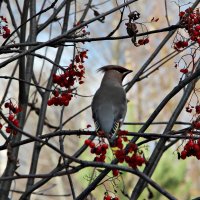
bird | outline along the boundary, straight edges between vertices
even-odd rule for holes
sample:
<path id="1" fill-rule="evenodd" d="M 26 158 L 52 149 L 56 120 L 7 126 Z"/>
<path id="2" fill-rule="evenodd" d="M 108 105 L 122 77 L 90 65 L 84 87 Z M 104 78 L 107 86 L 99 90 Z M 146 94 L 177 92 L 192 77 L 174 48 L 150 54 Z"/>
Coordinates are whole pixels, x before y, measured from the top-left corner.
<path id="1" fill-rule="evenodd" d="M 121 66 L 115 65 L 107 65 L 98 69 L 98 72 L 103 72 L 104 74 L 99 88 L 96 92 L 93 98 L 91 106 L 92 110 L 92 115 L 97 133 L 100 132 L 104 132 L 105 136 L 108 140 L 111 147 L 114 146 L 114 140 L 115 142 L 117 132 L 123 123 L 127 110 L 127 104 L 126 93 L 122 85 L 123 80 L 128 74 L 132 72 L 132 70 L 127 69 Z"/>

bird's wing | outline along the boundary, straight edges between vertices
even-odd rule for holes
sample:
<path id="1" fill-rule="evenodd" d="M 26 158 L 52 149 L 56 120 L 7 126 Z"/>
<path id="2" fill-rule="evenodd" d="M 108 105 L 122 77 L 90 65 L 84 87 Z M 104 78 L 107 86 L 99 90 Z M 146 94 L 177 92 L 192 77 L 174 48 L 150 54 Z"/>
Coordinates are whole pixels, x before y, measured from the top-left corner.
<path id="1" fill-rule="evenodd" d="M 101 88 L 97 91 L 93 99 L 92 106 L 93 118 L 95 122 L 96 129 L 97 131 L 102 130 L 108 135 L 106 136 L 111 136 L 116 133 L 119 128 L 123 122 L 126 112 L 127 108 L 126 101 L 126 96 L 125 92 L 122 87 L 117 87 L 113 88 L 107 88 L 104 90 Z"/>

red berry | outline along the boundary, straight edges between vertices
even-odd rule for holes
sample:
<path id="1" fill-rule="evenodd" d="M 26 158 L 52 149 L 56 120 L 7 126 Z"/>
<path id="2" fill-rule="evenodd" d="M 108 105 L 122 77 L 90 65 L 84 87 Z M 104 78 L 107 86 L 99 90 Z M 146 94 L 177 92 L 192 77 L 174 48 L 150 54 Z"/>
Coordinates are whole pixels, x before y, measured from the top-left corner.
<path id="1" fill-rule="evenodd" d="M 120 137 L 118 138 L 117 139 L 117 143 L 122 143 L 122 138 Z"/>
<path id="2" fill-rule="evenodd" d="M 96 152 L 96 148 L 91 148 L 90 152 L 93 154 Z"/>
<path id="3" fill-rule="evenodd" d="M 184 74 L 187 74 L 188 73 L 188 69 L 186 68 L 182 69 L 179 71 Z"/>
<path id="4" fill-rule="evenodd" d="M 9 108 L 10 107 L 10 103 L 7 102 L 4 104 L 5 108 Z"/>
<path id="5" fill-rule="evenodd" d="M 199 25 L 195 27 L 196 32 L 197 31 L 200 31 L 200 25 Z"/>
<path id="6" fill-rule="evenodd" d="M 134 152 L 132 151 L 136 152 L 138 148 L 136 144 L 134 143 L 130 143 L 129 153 L 130 152 Z"/>
<path id="7" fill-rule="evenodd" d="M 84 66 L 80 64 L 78 67 L 81 69 L 85 68 L 84 67 Z"/>
<path id="8" fill-rule="evenodd" d="M 182 48 L 183 46 L 182 47 L 182 43 L 183 42 L 179 41 L 175 43 L 175 47 L 178 49 Z"/>
<path id="9" fill-rule="evenodd" d="M 190 149 L 190 148 L 187 144 L 184 146 L 184 150 L 189 151 Z"/>
<path id="10" fill-rule="evenodd" d="M 94 148 L 95 147 L 95 143 L 93 142 L 92 142 L 89 144 L 90 148 Z"/>
<path id="11" fill-rule="evenodd" d="M 75 59 L 78 64 L 80 62 L 80 58 L 79 55 L 77 55 L 76 54 Z"/>
<path id="12" fill-rule="evenodd" d="M 47 103 L 48 107 L 49 106 L 53 105 L 53 102 L 50 98 Z"/>
<path id="13" fill-rule="evenodd" d="M 185 12 L 181 11 L 179 14 L 180 17 L 183 17 L 185 14 Z"/>
<path id="14" fill-rule="evenodd" d="M 200 129 L 200 121 L 196 121 L 198 122 L 194 122 L 194 128 L 196 129 Z"/>
<path id="15" fill-rule="evenodd" d="M 193 148 L 194 144 L 194 141 L 191 139 L 190 139 L 187 144 L 190 148 Z"/>
<path id="16" fill-rule="evenodd" d="M 57 97 L 59 96 L 59 91 L 58 90 L 54 90 L 53 93 L 54 96 Z"/>
<path id="17" fill-rule="evenodd" d="M 19 122 L 16 118 L 13 122 L 13 124 L 17 127 L 19 127 Z"/>
<path id="18" fill-rule="evenodd" d="M 196 41 L 196 37 L 195 36 L 191 36 L 190 38 L 192 41 Z"/>
<path id="19" fill-rule="evenodd" d="M 23 110 L 19 107 L 16 108 L 16 113 L 18 113 L 22 111 Z"/>
<path id="20" fill-rule="evenodd" d="M 194 19 L 195 15 L 193 14 L 191 14 L 189 15 L 191 19 Z"/>
<path id="21" fill-rule="evenodd" d="M 100 158 L 96 156 L 94 159 L 94 161 L 99 162 L 101 162 L 101 159 Z"/>
<path id="22" fill-rule="evenodd" d="M 121 150 L 117 150 L 115 153 L 116 158 L 117 158 L 120 163 L 123 163 L 125 158 L 125 151 L 120 149 Z"/>
<path id="23" fill-rule="evenodd" d="M 8 118 L 9 121 L 12 121 L 13 120 L 15 116 L 11 114 L 10 114 Z"/>
<path id="24" fill-rule="evenodd" d="M 140 156 L 137 161 L 138 166 L 143 166 L 141 165 L 145 163 L 145 159 L 144 158 Z"/>
<path id="25" fill-rule="evenodd" d="M 138 40 L 138 44 L 141 45 L 145 44 L 144 43 L 144 41 L 145 40 L 142 39 Z"/>
<path id="26" fill-rule="evenodd" d="M 199 35 L 199 32 L 195 30 L 193 30 L 193 36 L 195 36 L 195 37 Z"/>
<path id="27" fill-rule="evenodd" d="M 118 176 L 119 175 L 119 171 L 116 169 L 114 169 L 112 170 L 113 176 Z"/>
<path id="28" fill-rule="evenodd" d="M 110 195 L 106 195 L 108 196 L 104 197 L 104 200 L 112 200 L 112 197 Z"/>
<path id="29" fill-rule="evenodd" d="M 7 127 L 6 130 L 7 133 L 10 133 L 11 132 L 11 128 L 9 127 Z"/>
<path id="30" fill-rule="evenodd" d="M 126 135 L 128 134 L 128 131 L 124 130 L 119 130 L 118 133 L 118 135 L 123 135 L 121 136 Z"/>
<path id="31" fill-rule="evenodd" d="M 186 112 L 192 113 L 190 112 L 192 112 L 192 108 L 188 107 L 186 107 Z"/>
<path id="32" fill-rule="evenodd" d="M 89 124 L 88 123 L 87 128 L 90 128 L 92 126 Z"/>
<path id="33" fill-rule="evenodd" d="M 60 76 L 59 76 L 55 74 L 53 74 L 53 82 L 55 83 L 59 83 L 60 81 Z"/>
<path id="34" fill-rule="evenodd" d="M 197 17 L 192 20 L 194 20 L 194 24 L 198 24 L 199 22 L 198 18 Z"/>
<path id="35" fill-rule="evenodd" d="M 181 156 L 180 157 L 184 160 L 187 156 L 187 152 L 188 151 L 184 150 L 181 152 Z"/>
<path id="36" fill-rule="evenodd" d="M 102 148 L 104 149 L 108 149 L 108 144 L 104 143 L 103 145 L 102 143 Z"/>
<path id="37" fill-rule="evenodd" d="M 86 146 L 90 145 L 91 141 L 92 140 L 86 139 L 84 143 L 86 144 L 84 145 L 88 145 Z"/>
<path id="38" fill-rule="evenodd" d="M 200 114 L 200 105 L 197 105 L 195 108 L 197 114 Z"/>
<path id="39" fill-rule="evenodd" d="M 101 155 L 100 158 L 101 162 L 104 162 L 106 157 L 105 155 Z"/>
<path id="40" fill-rule="evenodd" d="M 124 144 L 120 143 L 116 146 L 120 149 L 123 149 L 123 145 Z"/>
<path id="41" fill-rule="evenodd" d="M 188 41 L 183 41 L 182 43 L 183 47 L 187 47 L 188 45 Z"/>
<path id="42" fill-rule="evenodd" d="M 18 107 L 12 107 L 12 109 L 10 108 L 11 109 L 13 113 L 17 114 L 18 110 Z"/>
<path id="43" fill-rule="evenodd" d="M 149 39 L 147 38 L 144 39 L 144 44 L 145 44 L 149 43 Z"/>
<path id="44" fill-rule="evenodd" d="M 101 154 L 104 155 L 106 154 L 106 149 L 102 148 L 101 149 Z"/>
<path id="45" fill-rule="evenodd" d="M 131 159 L 130 156 L 125 156 L 125 160 L 128 164 L 129 163 Z"/>
<path id="46" fill-rule="evenodd" d="M 96 149 L 96 153 L 95 151 L 96 155 L 100 155 L 101 153 L 101 146 L 98 146 Z"/>
<path id="47" fill-rule="evenodd" d="M 65 101 L 64 104 L 64 106 L 68 106 L 69 105 L 69 101 Z"/>
<path id="48" fill-rule="evenodd" d="M 200 150 L 200 148 L 198 144 L 194 144 L 193 147 L 193 148 L 195 152 L 199 152 Z"/>
<path id="49" fill-rule="evenodd" d="M 127 137 L 123 137 L 123 141 L 126 142 L 128 141 L 128 138 Z"/>

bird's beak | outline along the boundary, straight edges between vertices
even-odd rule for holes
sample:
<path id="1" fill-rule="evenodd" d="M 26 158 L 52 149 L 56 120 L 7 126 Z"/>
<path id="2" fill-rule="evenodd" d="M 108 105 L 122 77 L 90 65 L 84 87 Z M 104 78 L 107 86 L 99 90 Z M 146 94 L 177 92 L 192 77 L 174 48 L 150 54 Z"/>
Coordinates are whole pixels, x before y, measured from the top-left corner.
<path id="1" fill-rule="evenodd" d="M 125 76 L 130 73 L 134 71 L 130 70 L 128 70 L 128 71 L 124 73 L 124 77 Z"/>
<path id="2" fill-rule="evenodd" d="M 125 77 L 127 77 L 125 76 L 132 72 L 132 70 L 127 70 L 127 71 L 123 73 L 122 81 Z"/>

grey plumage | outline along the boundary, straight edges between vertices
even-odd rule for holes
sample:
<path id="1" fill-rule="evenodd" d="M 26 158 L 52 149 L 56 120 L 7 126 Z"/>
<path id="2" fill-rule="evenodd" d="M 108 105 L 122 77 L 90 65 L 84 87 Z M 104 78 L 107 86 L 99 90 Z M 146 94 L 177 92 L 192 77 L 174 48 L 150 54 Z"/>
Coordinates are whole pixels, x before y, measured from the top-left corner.
<path id="1" fill-rule="evenodd" d="M 110 65 L 102 67 L 98 71 L 104 72 L 104 76 L 101 83 L 100 87 L 95 94 L 92 103 L 92 109 L 93 117 L 95 124 L 97 133 L 99 131 L 104 131 L 106 136 L 111 144 L 111 146 L 115 137 L 116 133 L 123 122 L 126 114 L 127 109 L 127 105 L 126 94 L 122 86 L 122 82 L 125 76 L 132 71 L 120 66 L 114 65 Z"/>

